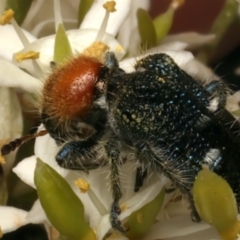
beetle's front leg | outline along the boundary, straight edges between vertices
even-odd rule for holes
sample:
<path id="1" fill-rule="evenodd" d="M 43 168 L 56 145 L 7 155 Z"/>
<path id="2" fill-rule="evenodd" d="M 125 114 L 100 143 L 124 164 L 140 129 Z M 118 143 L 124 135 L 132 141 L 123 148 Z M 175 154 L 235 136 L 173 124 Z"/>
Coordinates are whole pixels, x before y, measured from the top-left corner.
<path id="1" fill-rule="evenodd" d="M 58 164 L 62 167 L 67 169 L 78 170 L 89 170 L 96 169 L 106 164 L 105 160 L 103 156 L 103 149 L 101 144 L 97 141 L 91 138 L 90 139 L 83 141 L 77 140 L 79 141 L 72 141 L 65 143 L 58 153 L 56 157 L 56 160 Z"/>
<path id="2" fill-rule="evenodd" d="M 136 174 L 136 178 L 135 183 L 134 192 L 138 192 L 141 187 L 143 186 L 143 182 L 147 176 L 147 169 L 143 169 L 141 166 L 137 168 Z"/>
<path id="3" fill-rule="evenodd" d="M 109 141 L 105 144 L 105 148 L 107 156 L 109 161 L 110 167 L 110 178 L 112 190 L 113 202 L 111 209 L 110 217 L 110 221 L 113 228 L 118 231 L 124 233 L 126 232 L 126 230 L 119 219 L 118 218 L 119 214 L 121 213 L 121 209 L 119 205 L 119 200 L 121 199 L 122 195 L 120 180 L 119 171 L 118 166 L 122 164 L 120 154 L 119 148 L 115 142 L 113 141 Z"/>

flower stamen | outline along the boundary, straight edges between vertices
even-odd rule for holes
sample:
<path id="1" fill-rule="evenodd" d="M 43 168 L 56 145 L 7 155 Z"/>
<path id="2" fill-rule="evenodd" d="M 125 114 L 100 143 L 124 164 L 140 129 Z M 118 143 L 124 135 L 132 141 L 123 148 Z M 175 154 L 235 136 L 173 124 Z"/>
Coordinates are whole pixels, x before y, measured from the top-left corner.
<path id="1" fill-rule="evenodd" d="M 55 27 L 55 31 L 57 32 L 59 24 L 63 24 L 63 22 L 61 12 L 61 6 L 59 0 L 54 0 L 54 11 Z"/>
<path id="2" fill-rule="evenodd" d="M 91 190 L 90 185 L 86 180 L 82 178 L 78 178 L 75 182 L 74 180 L 75 185 L 80 189 L 81 193 L 87 193 L 92 202 L 95 206 L 101 216 L 103 216 L 109 212 L 107 210 L 102 203 L 93 191 Z"/>
<path id="3" fill-rule="evenodd" d="M 90 185 L 86 180 L 82 178 L 79 178 L 74 182 L 76 186 L 80 189 L 81 193 L 86 193 L 89 189 L 90 191 Z"/>
<path id="4" fill-rule="evenodd" d="M 40 54 L 39 52 L 31 51 L 26 52 L 28 53 L 23 53 L 21 52 L 16 54 L 15 59 L 16 57 L 16 61 L 20 62 L 24 60 L 31 59 L 38 59 Z"/>
<path id="5" fill-rule="evenodd" d="M 103 3 L 103 7 L 108 11 L 106 12 L 115 12 L 116 11 L 115 4 L 116 6 L 116 2 L 114 1 L 109 1 L 104 4 Z"/>
<path id="6" fill-rule="evenodd" d="M 103 57 L 103 53 L 107 51 L 108 49 L 109 51 L 109 47 L 104 43 L 99 41 L 98 42 L 94 42 L 88 47 L 84 50 L 83 54 L 87 56 L 92 57 L 98 59 L 101 63 Z"/>
<path id="7" fill-rule="evenodd" d="M 12 25 L 19 38 L 22 43 L 24 47 L 27 47 L 30 43 L 23 31 L 13 17 L 14 13 L 15 12 L 11 9 L 5 11 L 2 17 L 6 20 L 2 20 L 3 22 L 8 19 L 9 21 L 7 22 L 11 22 Z M 41 76 L 43 72 L 39 64 L 36 60 L 33 59 L 33 65 L 35 69 L 38 76 Z"/>
<path id="8" fill-rule="evenodd" d="M 99 41 L 102 40 L 103 37 L 106 31 L 107 25 L 109 19 L 110 13 L 116 11 L 115 7 L 116 3 L 115 1 L 110 1 L 106 3 L 102 6 L 105 8 L 106 12 L 104 18 L 100 27 L 96 38 L 95 41 Z"/>
<path id="9" fill-rule="evenodd" d="M 125 211 L 129 208 L 128 207 L 126 203 L 124 203 L 119 207 L 121 208 L 121 212 Z"/>
<path id="10" fill-rule="evenodd" d="M 5 11 L 4 12 L 2 15 L 1 17 L 0 15 L 0 24 L 2 25 L 6 25 L 6 24 L 11 22 L 13 18 L 14 14 L 14 11 L 11 9 L 9 9 Z"/>

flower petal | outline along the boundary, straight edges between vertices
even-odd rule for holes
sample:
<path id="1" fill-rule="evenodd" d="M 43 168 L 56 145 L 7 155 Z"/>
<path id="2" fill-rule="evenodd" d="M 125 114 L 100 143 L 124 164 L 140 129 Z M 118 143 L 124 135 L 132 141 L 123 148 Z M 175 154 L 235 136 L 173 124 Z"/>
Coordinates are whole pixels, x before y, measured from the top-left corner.
<path id="1" fill-rule="evenodd" d="M 47 221 L 47 218 L 45 213 L 39 200 L 36 200 L 33 205 L 31 209 L 26 216 L 26 220 L 31 223 L 36 224 L 43 223 Z"/>
<path id="2" fill-rule="evenodd" d="M 0 80 L 0 84 L 1 86 L 19 88 L 31 93 L 38 94 L 40 90 L 42 87 L 42 82 L 37 79 L 31 76 L 25 72 L 21 70 L 8 61 L 0 57 L 0 76 L 1 76 Z"/>
<path id="3" fill-rule="evenodd" d="M 41 160 L 45 162 L 49 165 L 62 176 L 65 177 L 68 173 L 70 171 L 63 168 L 62 168 L 58 165 L 55 159 L 56 156 L 59 149 L 59 148 L 56 144 L 55 140 L 52 138 L 47 134 L 47 135 L 42 136 L 37 138 L 35 144 L 35 148 L 34 150 L 36 157 L 40 158 Z M 38 130 L 42 130 L 45 128 L 41 124 Z"/>
<path id="4" fill-rule="evenodd" d="M 3 233 L 7 233 L 15 230 L 24 225 L 25 225 L 29 223 L 25 218 L 27 214 L 27 211 L 26 211 L 12 207 L 0 206 L 0 227 Z"/>
<path id="5" fill-rule="evenodd" d="M 205 240 L 218 240 L 219 238 L 218 234 L 216 232 L 213 228 L 208 228 L 210 229 L 207 229 L 200 231 L 187 235 L 181 236 L 181 237 L 167 238 L 169 240 L 200 240 L 204 239 Z"/>
<path id="6" fill-rule="evenodd" d="M 0 56 L 10 61 L 11 61 L 13 53 L 14 53 L 21 50 L 23 47 L 23 45 L 18 36 L 12 25 L 8 24 L 4 26 L 0 26 L 0 36 L 1 34 L 0 43 Z M 23 31 L 30 42 L 32 42 L 36 40 L 36 38 L 28 32 L 24 30 Z"/>
<path id="7" fill-rule="evenodd" d="M 36 156 L 34 155 L 32 156 L 24 159 L 19 163 L 18 163 L 16 167 L 13 168 L 13 172 L 24 182 L 31 186 L 31 187 L 36 188 L 34 182 L 34 172 L 36 165 Z"/>
<path id="8" fill-rule="evenodd" d="M 183 33 L 172 35 L 170 35 L 164 38 L 164 40 L 160 43 L 163 44 L 172 43 L 177 41 L 181 42 L 186 43 L 188 47 L 187 48 L 192 50 L 196 50 L 196 49 L 201 47 L 206 44 L 211 42 L 215 39 L 215 35 L 213 34 L 205 34 L 207 35 L 197 33 L 195 32 L 185 32 L 187 33 Z"/>
<path id="9" fill-rule="evenodd" d="M 152 200 L 158 195 L 161 190 L 169 180 L 165 177 L 163 176 L 160 178 L 156 175 L 152 177 L 155 179 L 151 185 L 135 194 L 132 198 L 123 203 L 126 207 L 127 209 L 121 213 L 120 217 L 119 215 L 120 220 L 122 220 L 129 216 L 131 213 L 139 209 L 148 203 Z"/>
<path id="10" fill-rule="evenodd" d="M 1 114 L 0 119 L 0 126 L 2 126 L 2 128 L 0 132 L 0 147 L 4 144 L 8 142 L 10 140 L 15 139 L 20 137 L 22 133 L 23 124 L 21 108 L 16 94 L 14 90 L 12 89 L 7 88 L 3 87 L 0 87 L 0 103 L 1 101 L 0 110 Z M 5 174 L 7 174 L 11 168 L 14 160 L 15 160 L 16 150 L 5 157 L 6 162 L 7 163 L 3 165 L 3 167 Z"/>
<path id="11" fill-rule="evenodd" d="M 80 188 L 77 188 L 74 182 L 75 182 L 77 178 L 82 178 L 87 179 L 86 175 L 84 172 L 76 171 L 69 171 L 69 173 L 66 177 L 66 181 L 68 182 L 72 189 L 75 193 L 81 200 L 84 205 L 85 218 L 88 219 L 90 225 L 93 229 L 97 228 L 99 222 L 102 216 L 100 214 L 95 204 L 89 196 L 89 193 L 81 193 L 79 189 Z M 94 170 L 95 173 L 98 174 L 97 171 L 98 170 Z M 90 185 L 90 188 L 92 188 L 92 185 Z M 91 191 L 93 190 L 88 190 Z"/>
<path id="12" fill-rule="evenodd" d="M 159 222 L 152 226 L 152 227 L 148 234 L 147 233 L 145 239 L 156 239 L 156 237 L 159 239 L 166 239 L 176 237 L 184 236 L 210 228 L 210 225 L 209 225 L 205 223 L 195 223 L 191 221 L 190 215 L 180 215 L 182 216 L 175 217 L 165 221 Z M 206 238 L 201 238 L 204 239 Z"/>
<path id="13" fill-rule="evenodd" d="M 231 95 L 227 98 L 227 102 L 226 109 L 231 112 L 233 112 L 239 110 L 240 96 L 240 91 L 237 91 L 237 92 L 232 95 Z"/>
<path id="14" fill-rule="evenodd" d="M 45 73 L 51 70 L 50 66 L 50 62 L 53 61 L 53 51 L 54 47 L 55 35 L 53 35 L 38 40 L 30 44 L 25 48 L 22 51 L 26 52 L 31 50 L 33 51 L 40 52 L 40 57 L 38 60 L 40 64 L 42 69 Z M 94 42 L 97 35 L 97 30 L 90 30 L 84 29 L 86 30 L 73 30 L 67 31 L 68 39 L 69 37 L 70 44 L 75 54 L 80 53 L 87 47 L 91 45 Z M 115 53 L 119 60 L 125 53 L 125 52 L 118 42 L 114 38 L 111 34 L 105 34 L 103 38 L 104 43 L 109 46 L 110 50 Z M 26 60 L 19 63 L 15 62 L 16 65 L 27 70 L 34 76 L 36 75 L 35 70 L 32 65 L 31 60 Z"/>
<path id="15" fill-rule="evenodd" d="M 102 240 L 108 232 L 112 227 L 110 223 L 110 215 L 108 214 L 104 216 L 103 216 L 100 221 L 97 229 L 96 236 L 98 236 L 98 240 Z"/>
<path id="16" fill-rule="evenodd" d="M 140 37 L 138 32 L 137 25 L 137 20 L 136 15 L 137 9 L 142 8 L 140 9 L 148 10 L 150 6 L 150 2 L 147 0 L 140 0 L 142 1 L 136 0 L 132 0 L 131 3 L 131 7 L 130 12 L 127 18 L 122 24 L 120 27 L 117 38 L 122 45 L 124 49 L 129 51 L 131 55 L 133 55 L 140 52 L 139 51 Z"/>
<path id="17" fill-rule="evenodd" d="M 130 10 L 130 8 L 131 0 L 122 0 L 120 1 L 116 1 L 116 11 L 110 14 L 107 27 L 106 32 L 115 36 L 117 34 L 120 27 L 127 16 Z M 80 27 L 82 29 L 100 29 L 106 10 L 103 8 L 103 4 L 107 1 L 103 0 L 97 0 L 99 1 L 94 1 L 94 2 L 91 8 L 85 17 Z"/>
<path id="18" fill-rule="evenodd" d="M 181 67 L 187 65 L 187 63 L 194 59 L 192 53 L 185 51 L 171 51 L 167 50 L 163 47 L 156 47 L 158 48 L 153 48 L 148 51 L 147 54 L 141 55 L 133 58 L 129 58 L 124 60 L 120 62 L 120 67 L 127 72 L 130 72 L 135 71 L 134 66 L 136 62 L 137 61 L 149 55 L 150 54 L 163 53 L 167 54 L 171 57 L 172 57 L 175 62 Z"/>
<path id="19" fill-rule="evenodd" d="M 39 0 L 37 1 L 33 1 L 33 2 L 29 11 L 29 12 L 22 25 L 23 28 L 28 30 L 35 34 L 34 35 L 39 37 L 46 36 L 46 34 L 53 34 L 55 31 L 54 19 L 53 12 L 54 14 L 53 6 L 53 2 L 51 2 L 43 0 Z M 65 19 L 73 19 L 71 20 L 75 22 L 75 25 L 71 27 L 76 29 L 77 25 L 77 9 L 71 1 L 60 1 L 61 5 L 61 14 L 65 23 Z M 36 26 L 44 21 L 52 21 L 52 25 L 42 25 L 42 28 L 37 31 L 35 30 L 35 26 Z M 65 28 L 68 29 L 70 28 Z"/>
<path id="20" fill-rule="evenodd" d="M 214 79 L 218 79 L 219 77 L 216 76 L 212 70 L 196 59 L 191 59 L 193 60 L 183 63 L 185 64 L 180 65 L 180 67 L 184 70 L 196 80 L 198 80 L 203 83 L 208 83 Z"/>

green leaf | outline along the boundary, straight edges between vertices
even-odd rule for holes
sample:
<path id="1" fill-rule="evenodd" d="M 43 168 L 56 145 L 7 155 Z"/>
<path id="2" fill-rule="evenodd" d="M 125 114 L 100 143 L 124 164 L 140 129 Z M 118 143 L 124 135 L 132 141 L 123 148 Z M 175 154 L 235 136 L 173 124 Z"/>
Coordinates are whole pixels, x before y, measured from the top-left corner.
<path id="1" fill-rule="evenodd" d="M 58 63 L 63 61 L 68 57 L 72 55 L 72 51 L 70 43 L 66 33 L 63 25 L 61 24 L 59 24 L 55 39 L 54 50 L 54 61 Z"/>
<path id="2" fill-rule="evenodd" d="M 216 34 L 216 36 L 215 40 L 212 45 L 212 47 L 216 47 L 231 24 L 238 18 L 238 7 L 239 3 L 235 0 L 226 0 L 225 4 L 217 18 L 215 19 L 214 23 L 210 32 Z"/>
<path id="3" fill-rule="evenodd" d="M 63 235 L 67 237 L 72 240 L 96 240 L 96 237 L 93 231 L 85 220 L 84 213 L 84 207 L 81 201 L 73 191 L 69 185 L 57 172 L 48 165 L 37 158 L 37 163 L 35 171 L 34 179 L 37 190 L 38 195 L 42 206 L 49 220 L 54 227 Z"/>
<path id="4" fill-rule="evenodd" d="M 81 0 L 79 5 L 78 14 L 78 26 L 80 26 L 85 16 L 91 7 L 94 1 L 95 0 Z"/>
<path id="5" fill-rule="evenodd" d="M 154 27 L 156 32 L 157 42 L 160 42 L 163 38 L 167 36 L 167 34 L 168 34 L 173 22 L 173 20 L 175 9 L 171 7 L 169 7 L 169 9 L 164 13 L 156 17 L 153 21 Z"/>
<path id="6" fill-rule="evenodd" d="M 196 178 L 193 188 L 193 193 L 194 203 L 197 211 L 201 218 L 208 223 L 214 226 L 219 232 L 221 236 L 226 236 L 222 239 L 234 240 L 240 229 L 238 224 L 237 217 L 238 211 L 235 197 L 233 192 L 227 181 L 213 172 L 206 168 L 199 172 Z"/>
<path id="7" fill-rule="evenodd" d="M 30 8 L 33 1 L 34 0 L 7 0 L 6 2 L 6 6 L 5 10 L 9 9 L 11 8 L 14 12 L 14 18 L 17 22 L 20 26 L 21 25 L 25 18 Z"/>
<path id="8" fill-rule="evenodd" d="M 151 18 L 148 13 L 148 12 L 143 9 L 140 8 L 137 10 L 137 14 L 138 28 L 141 39 L 142 46 L 144 49 L 148 49 L 155 46 L 157 42 L 157 39 L 155 30 L 152 19 Z"/>
<path id="9" fill-rule="evenodd" d="M 147 233 L 150 228 L 155 221 L 156 217 L 160 210 L 162 206 L 165 194 L 165 190 L 163 188 L 160 193 L 150 202 L 141 208 L 134 212 L 129 216 L 128 221 L 126 224 L 129 229 L 129 230 L 126 235 L 129 239 L 138 239 L 146 233 Z"/>

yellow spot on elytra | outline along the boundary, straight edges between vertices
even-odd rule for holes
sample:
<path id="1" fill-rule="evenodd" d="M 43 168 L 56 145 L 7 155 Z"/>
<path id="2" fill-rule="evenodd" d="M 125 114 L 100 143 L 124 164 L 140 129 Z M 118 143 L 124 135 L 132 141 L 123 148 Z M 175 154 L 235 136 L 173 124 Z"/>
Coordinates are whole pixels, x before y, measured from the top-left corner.
<path id="1" fill-rule="evenodd" d="M 1 17 L 0 15 L 0 24 L 3 25 L 7 24 L 7 23 L 11 22 L 12 19 L 14 15 L 14 11 L 11 9 L 9 9 L 5 11 L 4 12 L 2 15 Z"/>
<path id="2" fill-rule="evenodd" d="M 33 51 L 29 51 L 26 53 L 21 53 L 21 52 L 16 54 L 16 57 L 15 57 L 18 62 L 20 62 L 24 60 L 31 59 L 38 59 L 40 54 L 41 53 Z"/>
<path id="3" fill-rule="evenodd" d="M 115 7 L 116 3 L 115 1 L 109 1 L 104 4 L 103 5 L 104 8 L 109 12 L 115 12 L 116 11 Z"/>
<path id="4" fill-rule="evenodd" d="M 159 77 L 158 80 L 159 82 L 164 83 L 165 83 L 165 80 L 163 78 Z"/>
<path id="5" fill-rule="evenodd" d="M 143 217 L 142 213 L 138 213 L 136 217 L 136 218 L 139 224 L 140 222 L 140 225 L 143 221 Z"/>
<path id="6" fill-rule="evenodd" d="M 79 178 L 74 182 L 77 187 L 79 188 L 82 193 L 86 193 L 89 189 L 90 191 L 90 185 L 86 180 L 82 178 Z"/>
<path id="7" fill-rule="evenodd" d="M 172 0 L 171 5 L 170 3 L 170 7 L 171 7 L 175 9 L 179 8 L 179 7 L 185 3 L 185 0 Z"/>
<path id="8" fill-rule="evenodd" d="M 137 118 L 136 121 L 138 123 L 139 123 L 143 120 L 141 118 Z"/>
<path id="9" fill-rule="evenodd" d="M 98 59 L 100 62 L 104 60 L 103 57 L 104 57 L 104 53 L 108 50 L 109 50 L 109 47 L 104 43 L 99 41 L 95 41 L 97 42 L 92 43 L 89 47 L 84 50 L 83 54 L 89 57 L 92 57 Z"/>

